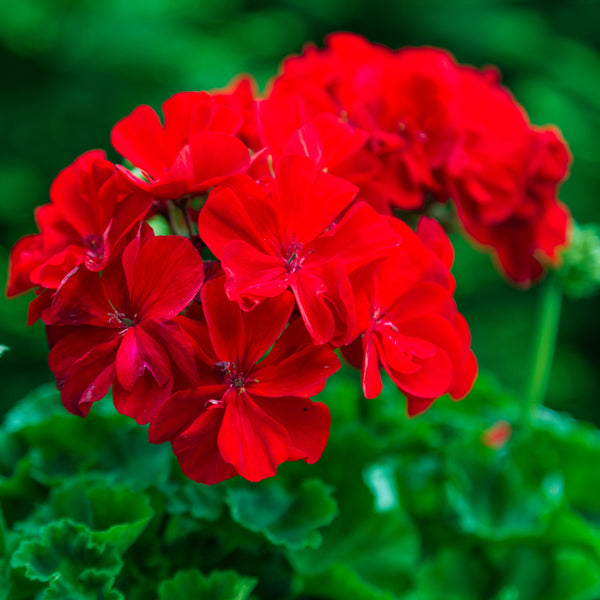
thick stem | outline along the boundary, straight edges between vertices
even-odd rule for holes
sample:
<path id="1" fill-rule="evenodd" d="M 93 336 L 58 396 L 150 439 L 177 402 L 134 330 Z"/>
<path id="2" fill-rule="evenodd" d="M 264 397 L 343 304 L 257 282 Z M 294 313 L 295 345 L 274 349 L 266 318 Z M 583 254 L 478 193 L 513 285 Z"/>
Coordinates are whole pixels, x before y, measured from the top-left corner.
<path id="1" fill-rule="evenodd" d="M 553 359 L 560 319 L 563 291 L 562 281 L 556 273 L 551 271 L 543 285 L 541 292 L 533 341 L 529 379 L 526 385 L 523 409 L 523 420 L 525 425 L 529 425 L 538 405 L 544 404 L 552 368 Z"/>

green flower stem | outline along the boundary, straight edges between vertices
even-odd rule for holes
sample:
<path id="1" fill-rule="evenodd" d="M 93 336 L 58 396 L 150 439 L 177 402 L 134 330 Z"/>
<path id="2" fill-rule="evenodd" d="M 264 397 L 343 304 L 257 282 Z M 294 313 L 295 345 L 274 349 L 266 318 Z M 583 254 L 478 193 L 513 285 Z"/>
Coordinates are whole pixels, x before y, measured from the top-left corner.
<path id="1" fill-rule="evenodd" d="M 538 405 L 543 404 L 547 392 L 552 366 L 560 318 L 563 292 L 563 284 L 556 272 L 551 271 L 543 285 L 540 296 L 536 327 L 533 340 L 531 365 L 529 373 L 529 379 L 526 385 L 523 409 L 523 421 L 525 425 L 529 425 Z"/>

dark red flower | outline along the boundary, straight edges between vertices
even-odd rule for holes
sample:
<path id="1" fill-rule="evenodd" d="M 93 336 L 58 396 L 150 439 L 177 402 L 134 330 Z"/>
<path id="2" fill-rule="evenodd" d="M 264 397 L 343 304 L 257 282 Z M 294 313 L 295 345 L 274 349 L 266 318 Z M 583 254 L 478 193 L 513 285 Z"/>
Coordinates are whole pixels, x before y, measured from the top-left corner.
<path id="1" fill-rule="evenodd" d="M 475 241 L 492 250 L 502 271 L 515 283 L 527 285 L 542 276 L 545 264 L 556 264 L 560 261 L 559 251 L 567 242 L 570 225 L 570 216 L 567 209 L 557 199 L 559 184 L 567 176 L 570 158 L 566 143 L 555 130 L 533 128 L 522 110 L 506 89 L 500 86 L 494 72 L 463 68 L 461 72 L 460 85 L 465 138 L 462 148 L 455 156 L 449 171 L 459 217 L 466 231 Z"/>
<path id="2" fill-rule="evenodd" d="M 386 258 L 357 270 L 352 277 L 357 309 L 356 331 L 365 333 L 346 352 L 351 361 L 356 365 L 358 342 L 362 347 L 361 359 L 363 392 L 367 398 L 375 398 L 382 390 L 380 370 L 381 365 L 408 399 L 408 415 L 414 415 L 427 409 L 435 399 L 448 392 L 455 400 L 464 397 L 473 385 L 477 369 L 475 358 L 470 349 L 470 334 L 465 320 L 458 312 L 451 294 L 453 281 L 449 275 L 444 276 L 440 273 L 446 268 L 439 256 L 433 255 L 410 229 L 400 221 L 396 221 L 396 230 L 402 229 L 402 243 Z"/>
<path id="3" fill-rule="evenodd" d="M 264 299 L 277 296 L 289 288 L 293 291 L 302 319 L 316 344 L 330 342 L 339 345 L 347 342 L 354 326 L 354 308 L 348 272 L 397 244 L 398 240 L 387 221 L 363 203 L 353 206 L 339 221 L 335 221 L 355 196 L 356 188 L 348 182 L 321 172 L 308 157 L 286 156 L 281 159 L 276 175 L 274 192 L 269 195 L 247 176 L 232 178 L 227 184 L 211 193 L 199 217 L 199 234 L 221 262 L 226 276 L 225 288 L 229 299 L 238 301 L 243 309 L 250 310 Z"/>
<path id="4" fill-rule="evenodd" d="M 327 442 L 330 424 L 329 411 L 324 404 L 310 401 L 309 397 L 321 391 L 327 378 L 339 368 L 339 360 L 329 348 L 312 344 L 300 319 L 286 327 L 294 306 L 293 296 L 287 292 L 264 302 L 249 312 L 242 312 L 237 304 L 226 299 L 222 278 L 205 283 L 201 295 L 206 322 L 183 320 L 198 349 L 198 385 L 186 390 L 178 391 L 163 404 L 151 422 L 149 436 L 151 441 L 157 443 L 169 440 L 185 474 L 196 481 L 212 484 L 239 474 L 251 481 L 258 481 L 275 474 L 278 465 L 285 461 L 303 459 L 310 464 L 318 460 Z"/>
<path id="5" fill-rule="evenodd" d="M 12 248 L 7 295 L 12 296 L 38 285 L 44 288 L 57 289 L 63 279 L 71 270 L 80 265 L 91 271 L 100 272 L 120 251 L 152 204 L 152 196 L 135 189 L 116 169 L 114 164 L 107 160 L 103 151 L 88 151 L 59 173 L 50 190 L 51 203 L 40 207 L 36 211 L 36 220 L 41 233 L 24 237 Z"/>
<path id="6" fill-rule="evenodd" d="M 117 123 L 112 130 L 111 141 L 116 150 L 142 171 L 143 179 L 121 167 L 122 171 L 139 187 L 162 199 L 178 199 L 189 194 L 201 194 L 232 174 L 244 172 L 249 165 L 250 157 L 248 149 L 235 135 L 242 123 L 242 116 L 223 102 L 216 102 L 212 96 L 205 92 L 183 92 L 174 95 L 163 103 L 164 126 L 153 109 L 145 105 L 137 107 L 131 114 Z"/>
<path id="7" fill-rule="evenodd" d="M 64 405 L 72 413 L 85 416 L 94 402 L 104 397 L 112 383 L 114 403 L 118 411 L 134 418 L 139 423 L 146 423 L 172 390 L 174 373 L 177 369 L 195 372 L 192 347 L 186 335 L 173 320 L 196 296 L 203 282 L 203 263 L 198 253 L 187 238 L 173 236 L 151 237 L 147 230 L 143 237 L 137 236 L 123 251 L 122 260 L 111 265 L 100 274 L 80 268 L 71 273 L 54 296 L 51 306 L 43 315 L 44 322 L 51 327 L 52 347 L 49 357 L 49 364 L 56 377 Z"/>

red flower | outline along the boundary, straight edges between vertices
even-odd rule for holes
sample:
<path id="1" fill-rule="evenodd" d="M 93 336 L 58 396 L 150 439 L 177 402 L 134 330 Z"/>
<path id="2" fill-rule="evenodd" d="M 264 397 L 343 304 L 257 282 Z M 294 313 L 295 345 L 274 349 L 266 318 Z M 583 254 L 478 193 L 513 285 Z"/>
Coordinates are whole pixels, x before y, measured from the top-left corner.
<path id="1" fill-rule="evenodd" d="M 242 116 L 223 102 L 216 102 L 207 92 L 183 92 L 174 95 L 163 103 L 164 126 L 153 109 L 146 105 L 140 106 L 114 126 L 111 137 L 112 143 L 116 150 L 141 170 L 146 179 L 140 179 L 122 167 L 122 171 L 139 187 L 162 199 L 178 199 L 188 194 L 201 194 L 232 174 L 244 172 L 249 164 L 249 152 L 245 145 L 234 136 L 242 123 Z"/>
<path id="2" fill-rule="evenodd" d="M 324 404 L 310 401 L 309 397 L 321 391 L 327 378 L 339 368 L 339 361 L 331 349 L 313 346 L 299 319 L 286 328 L 294 305 L 291 294 L 285 293 L 266 301 L 250 312 L 241 312 L 237 304 L 226 299 L 222 278 L 205 283 L 201 293 L 206 323 L 187 320 L 188 329 L 197 343 L 199 381 L 197 386 L 176 393 L 163 404 L 151 422 L 149 436 L 151 441 L 157 443 L 169 440 L 185 474 L 196 481 L 212 484 L 239 474 L 250 481 L 258 481 L 275 474 L 278 465 L 285 461 L 302 459 L 311 464 L 319 459 L 328 438 L 330 423 L 329 411 Z"/>
<path id="3" fill-rule="evenodd" d="M 428 251 L 415 234 L 400 221 L 396 221 L 397 230 L 402 229 L 402 243 L 387 258 L 358 270 L 352 277 L 357 309 L 357 331 L 362 331 L 362 376 L 363 392 L 367 398 L 374 398 L 381 392 L 382 384 L 379 368 L 383 366 L 394 382 L 408 399 L 408 415 L 415 415 L 427 409 L 435 399 L 446 393 L 457 399 L 464 397 L 473 384 L 477 369 L 475 358 L 470 349 L 470 334 L 465 320 L 457 311 L 451 292 L 453 281 L 448 274 L 443 274 L 445 267 L 441 259 Z M 352 362 L 356 364 L 358 340 L 345 352 Z"/>
<path id="4" fill-rule="evenodd" d="M 242 176 L 229 180 L 226 185 L 211 193 L 199 217 L 199 233 L 216 257 L 221 260 L 226 277 L 225 289 L 229 298 L 238 301 L 243 309 L 249 310 L 266 298 L 274 297 L 291 287 L 305 324 L 315 343 L 320 344 L 330 341 L 337 345 L 347 342 L 354 326 L 354 309 L 351 288 L 347 273 L 399 242 L 388 223 L 364 203 L 355 205 L 336 223 L 336 219 L 354 197 L 357 188 L 345 181 L 322 172 L 309 159 L 299 156 L 286 156 L 281 159 L 276 175 L 274 191 L 270 196 L 248 177 Z"/>
<path id="5" fill-rule="evenodd" d="M 256 82 L 251 76 L 243 75 L 235 78 L 226 89 L 213 91 L 212 95 L 217 103 L 223 104 L 229 107 L 242 117 L 242 123 L 237 131 L 236 136 L 244 142 L 251 150 L 255 152 L 259 151 L 262 147 L 258 130 L 257 119 L 256 99 L 258 95 Z"/>
<path id="6" fill-rule="evenodd" d="M 451 57 L 445 52 L 430 48 L 408 48 L 395 52 L 352 34 L 335 34 L 328 37 L 326 50 L 320 51 L 309 47 L 303 56 L 284 61 L 283 72 L 273 83 L 272 98 L 300 95 L 304 100 L 312 118 L 322 112 L 333 113 L 367 134 L 369 138 L 364 151 L 356 157 L 359 165 L 375 161 L 375 172 L 361 183 L 344 173 L 350 180 L 360 185 L 360 196 L 382 212 L 390 213 L 390 205 L 409 210 L 421 208 L 427 192 L 443 197 L 441 173 L 459 141 L 460 129 L 458 107 L 456 67 Z"/>
<path id="7" fill-rule="evenodd" d="M 555 130 L 532 128 L 523 111 L 506 89 L 499 86 L 495 72 L 481 72 L 465 67 L 461 72 L 461 99 L 465 132 L 465 141 L 461 151 L 456 154 L 449 170 L 459 217 L 467 233 L 477 242 L 492 249 L 503 272 L 517 284 L 527 285 L 544 274 L 544 263 L 555 264 L 560 260 L 558 250 L 567 243 L 570 217 L 566 207 L 557 201 L 558 186 L 567 175 L 570 159 L 566 144 Z"/>
<path id="8" fill-rule="evenodd" d="M 12 248 L 7 295 L 12 296 L 38 285 L 50 289 L 58 289 L 63 278 L 74 268 L 82 264 L 88 270 L 97 272 L 105 268 L 112 258 L 117 256 L 133 230 L 149 210 L 152 200 L 148 194 L 135 190 L 119 173 L 102 151 L 89 151 L 78 158 L 68 167 L 61 171 L 54 181 L 50 190 L 51 203 L 40 207 L 36 211 L 36 219 L 41 233 L 24 237 Z"/>
<path id="9" fill-rule="evenodd" d="M 175 236 L 143 237 L 137 236 L 124 250 L 121 263 L 114 263 L 100 274 L 81 269 L 72 272 L 55 295 L 50 307 L 43 315 L 44 322 L 50 326 L 51 347 L 49 364 L 56 377 L 64 405 L 72 413 L 85 416 L 93 403 L 105 395 L 112 383 L 114 403 L 118 411 L 134 418 L 139 423 L 147 423 L 162 401 L 171 394 L 175 369 L 194 372 L 193 351 L 188 338 L 173 320 L 194 298 L 202 285 L 203 267 L 199 254 L 187 239 Z"/>

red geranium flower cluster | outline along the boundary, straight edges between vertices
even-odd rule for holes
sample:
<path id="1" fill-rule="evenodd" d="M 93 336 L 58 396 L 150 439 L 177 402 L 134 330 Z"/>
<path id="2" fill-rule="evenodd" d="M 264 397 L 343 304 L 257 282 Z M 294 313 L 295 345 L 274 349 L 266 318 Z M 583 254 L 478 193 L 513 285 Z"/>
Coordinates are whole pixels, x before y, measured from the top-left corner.
<path id="1" fill-rule="evenodd" d="M 325 52 L 310 48 L 303 57 L 288 59 L 269 96 L 259 101 L 247 77 L 221 93 L 191 92 L 176 94 L 162 105 L 162 119 L 148 106 L 140 106 L 113 127 L 112 145 L 134 168 L 112 164 L 100 150 L 87 152 L 59 174 L 50 191 L 51 202 L 35 212 L 40 233 L 22 238 L 12 250 L 7 294 L 11 296 L 35 288 L 28 321 L 43 320 L 51 347 L 49 361 L 67 410 L 82 416 L 112 388 L 116 409 L 148 427 L 151 442 L 170 441 L 185 474 L 199 482 L 214 483 L 239 474 L 254 482 L 274 474 L 279 464 L 289 460 L 317 461 L 326 445 L 331 421 L 326 405 L 311 400 L 340 365 L 335 349 L 361 370 L 364 396 L 374 399 L 382 390 L 382 367 L 407 398 L 409 415 L 419 414 L 445 393 L 458 400 L 468 393 L 477 372 L 468 327 L 453 301 L 452 247 L 440 224 L 424 215 L 429 199 L 443 200 L 452 192 L 465 227 L 481 243 L 492 245 L 510 276 L 523 283 L 540 273 L 539 252 L 552 261 L 565 237 L 567 214 L 554 198 L 557 184 L 566 172 L 567 152 L 556 133 L 530 128 L 521 110 L 489 74 L 459 67 L 443 52 L 431 49 L 387 50 L 351 35 L 336 35 Z M 393 213 L 395 208 L 421 212 L 415 231 Z M 163 219 L 170 225 L 172 235 L 155 235 L 152 225 Z"/>
<path id="2" fill-rule="evenodd" d="M 556 265 L 560 260 L 559 249 L 567 243 L 570 220 L 567 208 L 557 200 L 557 189 L 568 172 L 570 158 L 567 146 L 556 129 L 533 127 L 522 108 L 499 82 L 499 74 L 493 69 L 479 70 L 457 64 L 449 53 L 435 48 L 406 48 L 396 51 L 371 44 L 355 34 L 331 34 L 324 51 L 308 46 L 302 56 L 287 58 L 269 94 L 279 104 L 295 102 L 301 118 L 307 122 L 323 121 L 324 115 L 335 116 L 351 126 L 356 136 L 361 132 L 364 141 L 332 166 L 331 172 L 342 175 L 360 187 L 359 197 L 384 214 L 395 210 L 423 212 L 432 204 L 453 200 L 462 227 L 473 240 L 491 250 L 505 275 L 516 284 L 527 285 L 541 276 L 545 265 Z"/>

